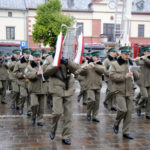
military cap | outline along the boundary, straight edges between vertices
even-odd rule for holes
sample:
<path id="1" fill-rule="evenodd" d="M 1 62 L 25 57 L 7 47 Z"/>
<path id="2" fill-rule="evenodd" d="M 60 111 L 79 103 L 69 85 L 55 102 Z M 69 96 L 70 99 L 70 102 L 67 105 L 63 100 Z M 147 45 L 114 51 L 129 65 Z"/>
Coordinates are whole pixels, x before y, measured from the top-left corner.
<path id="1" fill-rule="evenodd" d="M 122 52 L 120 53 L 124 53 L 129 54 L 130 52 L 131 47 L 127 46 L 123 46 L 125 47 L 120 47 L 120 49 L 118 49 Z"/>
<path id="2" fill-rule="evenodd" d="M 11 56 L 11 52 L 10 54 L 8 51 L 7 56 Z"/>
<path id="3" fill-rule="evenodd" d="M 83 53 L 82 56 L 85 57 L 87 56 L 87 53 Z"/>
<path id="4" fill-rule="evenodd" d="M 0 56 L 3 56 L 4 55 L 4 51 L 0 51 Z"/>
<path id="5" fill-rule="evenodd" d="M 32 56 L 40 56 L 41 55 L 41 51 L 39 50 L 35 50 L 33 51 L 32 52 Z"/>
<path id="6" fill-rule="evenodd" d="M 42 50 L 42 54 L 48 54 L 48 50 Z"/>
<path id="7" fill-rule="evenodd" d="M 21 52 L 19 49 L 16 49 L 12 51 L 13 54 L 17 54 Z"/>
<path id="8" fill-rule="evenodd" d="M 108 53 L 112 52 L 116 52 L 116 49 L 114 48 L 110 48 L 108 51 Z"/>
<path id="9" fill-rule="evenodd" d="M 47 54 L 52 55 L 53 55 L 54 52 L 50 52 Z"/>
<path id="10" fill-rule="evenodd" d="M 90 54 L 93 56 L 100 56 L 100 52 L 99 51 L 95 51 Z"/>
<path id="11" fill-rule="evenodd" d="M 146 46 L 142 49 L 145 51 L 149 51 L 150 53 L 150 46 Z"/>
<path id="12" fill-rule="evenodd" d="M 31 49 L 27 48 L 25 49 L 24 50 L 23 48 L 22 53 L 31 53 L 33 51 Z"/>

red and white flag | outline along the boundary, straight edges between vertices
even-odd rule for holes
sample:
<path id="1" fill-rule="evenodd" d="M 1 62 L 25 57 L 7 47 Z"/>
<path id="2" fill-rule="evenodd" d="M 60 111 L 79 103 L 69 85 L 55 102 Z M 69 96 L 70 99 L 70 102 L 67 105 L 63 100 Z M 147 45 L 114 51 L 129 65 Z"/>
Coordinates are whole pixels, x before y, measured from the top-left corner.
<path id="1" fill-rule="evenodd" d="M 78 38 L 78 44 L 75 60 L 74 58 L 74 62 L 78 64 L 82 64 L 82 57 L 84 49 L 84 43 L 82 31 Z"/>
<path id="2" fill-rule="evenodd" d="M 58 66 L 59 68 L 61 59 L 62 52 L 63 40 L 63 36 L 61 31 L 57 38 L 56 48 L 55 55 L 52 66 Z"/>

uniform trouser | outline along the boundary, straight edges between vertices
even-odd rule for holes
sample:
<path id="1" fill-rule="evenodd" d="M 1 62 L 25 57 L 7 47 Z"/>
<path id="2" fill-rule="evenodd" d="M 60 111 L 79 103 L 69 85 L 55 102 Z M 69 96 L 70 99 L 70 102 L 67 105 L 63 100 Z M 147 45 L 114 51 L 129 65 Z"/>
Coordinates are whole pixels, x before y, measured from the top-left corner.
<path id="1" fill-rule="evenodd" d="M 95 89 L 97 90 L 87 90 L 87 99 L 88 103 L 87 108 L 87 115 L 91 115 L 92 113 L 92 117 L 94 120 L 97 116 L 99 111 L 100 95 L 100 89 Z"/>
<path id="2" fill-rule="evenodd" d="M 83 99 L 83 103 L 86 103 L 87 99 L 87 91 L 86 90 L 82 90 L 82 88 L 78 96 L 79 101 L 80 100 L 82 96 Z"/>
<path id="3" fill-rule="evenodd" d="M 27 101 L 27 109 L 28 113 L 31 112 L 31 107 L 30 100 L 30 96 L 28 92 L 27 88 L 26 88 L 22 86 L 18 87 L 20 88 L 20 96 L 18 104 L 19 108 L 19 109 L 23 109 L 24 107 L 25 101 Z"/>
<path id="4" fill-rule="evenodd" d="M 41 94 L 31 94 L 31 105 L 32 115 L 32 119 L 36 119 L 38 123 L 39 122 L 43 122 L 43 118 L 44 108 L 44 103 L 45 95 Z"/>
<path id="5" fill-rule="evenodd" d="M 150 87 L 140 87 L 140 89 L 141 97 L 139 101 L 138 106 L 137 108 L 140 109 L 142 108 L 145 103 L 146 105 L 146 109 L 145 107 L 146 111 L 146 116 L 150 116 Z"/>
<path id="6" fill-rule="evenodd" d="M 11 104 L 17 105 L 16 106 L 16 107 L 20 107 L 18 106 L 19 100 L 19 94 L 20 96 L 19 91 L 19 87 L 15 81 L 12 81 L 11 83 L 12 91 L 11 100 L 12 98 Z"/>
<path id="7" fill-rule="evenodd" d="M 7 85 L 7 81 L 5 80 L 1 80 L 0 83 L 0 102 L 4 101 L 6 95 Z"/>
<path id="8" fill-rule="evenodd" d="M 131 97 L 127 97 L 119 95 L 116 95 L 116 102 L 117 110 L 117 114 L 115 122 L 116 127 L 117 125 L 118 127 L 120 123 L 123 119 L 123 134 L 128 134 L 129 130 L 129 126 L 131 121 L 131 119 L 133 108 L 133 98 Z"/>
<path id="9" fill-rule="evenodd" d="M 47 98 L 47 103 L 53 104 L 52 103 L 52 95 L 50 94 L 48 94 L 46 98 Z"/>
<path id="10" fill-rule="evenodd" d="M 110 81 L 106 81 L 107 84 L 106 95 L 104 102 L 110 105 L 111 107 L 116 108 L 116 97 L 110 90 L 111 87 L 109 86 L 112 86 Z"/>
<path id="11" fill-rule="evenodd" d="M 63 127 L 62 136 L 63 139 L 71 139 L 71 135 L 72 121 L 72 106 L 73 96 L 65 97 L 63 97 L 53 96 L 53 105 L 52 122 L 52 126 L 51 131 L 55 133 L 57 129 L 58 123 L 59 120 L 62 114 L 64 114 L 64 123 L 62 127 Z"/>

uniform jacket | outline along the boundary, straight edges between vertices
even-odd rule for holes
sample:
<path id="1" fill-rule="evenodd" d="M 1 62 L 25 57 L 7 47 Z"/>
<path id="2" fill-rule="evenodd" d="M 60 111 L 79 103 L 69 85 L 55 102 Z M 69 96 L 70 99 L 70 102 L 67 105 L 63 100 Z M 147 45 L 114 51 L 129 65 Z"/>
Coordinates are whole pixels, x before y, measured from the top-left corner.
<path id="1" fill-rule="evenodd" d="M 12 56 L 10 60 L 9 60 L 7 64 L 9 71 L 9 79 L 13 81 L 16 81 L 17 80 L 13 72 L 15 66 L 17 62 L 16 58 L 13 56 Z"/>
<path id="2" fill-rule="evenodd" d="M 60 67 L 52 66 L 52 64 L 48 65 L 42 68 L 44 68 L 44 74 L 48 79 L 49 83 L 48 81 L 49 93 L 60 97 L 70 96 L 73 95 L 74 91 L 75 91 L 75 87 L 74 84 L 75 80 L 72 74 L 73 72 L 74 74 L 76 70 L 77 70 L 79 66 L 71 61 L 69 60 L 67 65 L 61 64 Z"/>
<path id="3" fill-rule="evenodd" d="M 139 86 L 146 87 L 150 87 L 150 56 L 149 56 L 144 59 L 142 59 L 138 61 L 136 61 L 136 64 L 140 66 L 140 77 L 138 81 L 137 79 L 137 83 Z"/>
<path id="4" fill-rule="evenodd" d="M 80 84 L 81 90 L 86 90 L 86 80 L 85 76 L 84 76 L 80 74 L 79 75 L 79 70 L 77 70 L 75 74 L 76 75 L 78 80 Z M 87 60 L 85 61 L 81 64 L 81 68 L 82 68 L 87 65 L 88 65 L 88 61 Z"/>
<path id="5" fill-rule="evenodd" d="M 27 77 L 28 80 L 29 78 L 28 86 L 28 90 L 30 93 L 39 94 L 46 94 L 47 92 L 47 88 L 46 83 L 43 83 L 41 75 L 37 75 L 38 70 L 39 72 L 39 68 L 38 64 L 37 64 L 33 61 L 32 60 L 28 66 L 27 66 L 25 70 L 25 74 Z M 41 61 L 41 67 L 43 63 Z"/>
<path id="6" fill-rule="evenodd" d="M 117 61 L 113 62 L 110 68 L 110 78 L 112 82 L 113 89 L 112 89 L 113 91 L 111 92 L 119 92 L 117 93 L 123 96 L 132 96 L 133 94 L 133 85 L 132 78 L 127 78 L 127 79 L 125 78 L 126 74 L 130 71 L 129 70 L 128 62 L 124 60 L 120 57 L 119 57 Z M 134 80 L 137 80 L 139 78 L 139 74 L 136 70 L 133 74 L 134 76 Z M 134 64 L 130 61 L 129 60 L 131 66 L 132 65 Z"/>
<path id="7" fill-rule="evenodd" d="M 0 62 L 0 80 L 8 80 L 9 79 L 8 76 L 7 65 L 7 61 L 6 63 L 5 59 L 1 59 Z"/>
<path id="8" fill-rule="evenodd" d="M 92 67 L 89 65 L 87 69 L 84 69 L 84 68 L 80 71 L 80 75 L 86 76 L 85 77 L 86 85 L 86 89 L 89 90 L 100 89 L 102 85 L 102 74 L 104 73 L 105 69 L 105 67 L 104 66 L 99 64 L 95 64 L 95 65 L 96 66 Z"/>
<path id="9" fill-rule="evenodd" d="M 108 54 L 108 58 L 105 59 L 103 63 L 103 64 L 105 67 L 105 81 L 107 82 L 109 79 L 109 67 L 111 66 L 112 62 L 116 61 L 117 59 L 112 57 L 109 55 Z"/>
<path id="10" fill-rule="evenodd" d="M 27 87 L 27 83 L 28 81 L 24 78 L 25 72 L 24 74 L 25 69 L 30 62 L 28 61 L 23 57 L 22 57 L 19 62 L 17 62 L 14 68 L 13 72 L 15 76 L 18 80 L 17 79 L 18 85 L 25 87 L 26 89 Z"/>

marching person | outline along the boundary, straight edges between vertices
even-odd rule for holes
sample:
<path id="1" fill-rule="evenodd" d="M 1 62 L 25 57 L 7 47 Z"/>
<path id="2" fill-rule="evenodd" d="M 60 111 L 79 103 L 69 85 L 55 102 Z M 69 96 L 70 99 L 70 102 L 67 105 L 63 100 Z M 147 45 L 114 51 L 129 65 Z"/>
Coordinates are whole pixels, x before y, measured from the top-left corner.
<path id="1" fill-rule="evenodd" d="M 140 95 L 141 95 L 140 99 L 138 103 L 137 110 L 137 115 L 140 116 L 141 116 L 141 109 L 143 106 L 143 105 L 147 106 L 145 108 L 146 114 L 146 118 L 149 119 L 150 119 L 150 76 L 149 78 L 150 72 L 150 47 L 146 46 L 143 48 L 144 52 L 144 56 L 140 56 L 142 57 L 136 59 L 136 64 L 140 66 L 140 78 L 137 82 L 138 86 L 139 84 L 140 90 Z"/>
<path id="2" fill-rule="evenodd" d="M 64 114 L 64 121 L 62 135 L 62 142 L 65 144 L 70 145 L 71 143 L 71 137 L 72 117 L 72 108 L 73 96 L 75 89 L 75 88 L 74 84 L 75 80 L 72 74 L 73 73 L 78 69 L 78 65 L 74 63 L 70 60 L 62 58 L 61 61 L 60 67 L 54 66 L 51 64 L 47 66 L 44 72 L 45 76 L 48 76 L 49 78 L 49 89 L 52 96 L 53 107 L 52 110 L 53 110 L 52 117 L 52 121 L 50 134 L 50 138 L 53 140 L 55 137 L 56 132 L 58 124 L 58 122 L 62 114 Z"/>
<path id="3" fill-rule="evenodd" d="M 6 93 L 7 87 L 7 82 L 9 78 L 8 76 L 7 67 L 7 62 L 4 57 L 4 52 L 2 51 L 0 51 L 0 103 L 3 104 L 7 104 L 5 100 Z"/>
<path id="4" fill-rule="evenodd" d="M 18 104 L 19 109 L 18 112 L 21 116 L 23 114 L 23 110 L 26 99 L 27 101 L 27 115 L 30 116 L 31 116 L 30 100 L 28 89 L 28 80 L 27 80 L 25 75 L 24 73 L 25 69 L 29 63 L 30 63 L 29 58 L 31 54 L 31 50 L 29 49 L 23 49 L 23 55 L 19 62 L 17 62 L 14 68 L 13 72 L 15 76 L 18 80 L 17 81 L 19 86 L 20 92 L 20 96 Z"/>
<path id="5" fill-rule="evenodd" d="M 9 60 L 7 64 L 9 71 L 9 78 L 11 82 L 12 91 L 11 95 L 12 93 L 11 99 L 12 99 L 10 108 L 13 109 L 20 107 L 18 106 L 19 94 L 19 88 L 16 77 L 14 76 L 13 71 L 16 64 L 20 59 L 20 55 L 21 51 L 17 49 L 12 51 L 13 55 L 10 60 Z"/>
<path id="6" fill-rule="evenodd" d="M 80 85 L 80 92 L 78 96 L 77 100 L 79 103 L 81 98 L 82 98 L 83 104 L 83 105 L 87 105 L 87 92 L 86 85 L 86 81 L 85 77 L 77 73 L 79 72 L 77 70 L 76 75 Z M 83 68 L 83 67 L 88 65 L 88 61 L 86 59 L 86 55 L 87 57 L 86 53 L 83 53 L 82 60 L 81 68 Z"/>
<path id="7" fill-rule="evenodd" d="M 113 90 L 114 92 L 117 91 L 116 98 L 117 115 L 116 118 L 113 129 L 114 129 L 114 133 L 116 133 L 116 135 L 119 131 L 119 126 L 122 120 L 123 120 L 123 137 L 129 139 L 133 139 L 133 137 L 129 132 L 129 126 L 131 121 L 131 117 L 133 109 L 133 94 L 134 92 L 132 80 L 133 76 L 135 81 L 136 80 L 139 78 L 139 73 L 136 71 L 130 72 L 129 65 L 133 65 L 132 61 L 129 58 L 130 48 L 128 47 L 121 47 L 120 49 L 121 53 L 119 58 L 114 62 L 111 65 L 109 69 L 110 71 L 110 78 L 112 82 Z"/>
<path id="8" fill-rule="evenodd" d="M 115 95 L 112 93 L 111 92 L 113 87 L 112 86 L 111 81 L 109 77 L 109 67 L 111 66 L 112 62 L 116 61 L 117 59 L 116 57 L 117 53 L 115 48 L 110 48 L 108 51 L 108 57 L 104 60 L 103 64 L 104 64 L 106 70 L 105 75 L 105 81 L 107 84 L 106 97 L 104 101 L 104 103 L 103 103 L 105 108 L 108 109 L 108 103 L 111 103 L 111 110 L 112 110 L 116 111 L 115 102 Z M 112 102 L 109 102 L 110 101 Z"/>
<path id="9" fill-rule="evenodd" d="M 29 65 L 26 67 L 25 71 L 25 75 L 28 80 L 29 78 L 28 89 L 30 93 L 31 101 L 32 119 L 32 125 L 36 125 L 35 124 L 36 121 L 38 126 L 42 126 L 44 125 L 43 121 L 44 105 L 45 94 L 47 93 L 47 87 L 45 83 L 45 79 L 42 77 L 43 73 L 43 69 L 42 68 L 43 62 L 41 60 L 41 52 L 39 51 L 33 51 L 32 55 L 33 57 L 33 61 L 31 61 Z"/>
<path id="10" fill-rule="evenodd" d="M 42 52 L 43 54 L 42 58 L 44 66 L 42 67 L 47 67 L 49 65 L 53 62 L 53 52 L 49 52 L 49 54 L 47 50 L 45 50 Z M 46 97 L 48 109 L 49 108 L 53 107 L 52 106 L 52 96 L 49 91 L 48 89 L 47 93 L 48 92 Z M 47 82 L 51 82 L 50 81 L 49 77 L 48 76 Z M 50 83 L 46 83 L 48 84 Z"/>
<path id="11" fill-rule="evenodd" d="M 102 73 L 103 75 L 105 71 L 105 67 L 102 64 L 100 60 L 100 55 L 99 51 L 95 51 L 97 52 L 92 52 L 92 57 L 89 61 L 89 64 L 85 66 L 84 67 L 80 73 L 82 75 L 84 75 L 86 83 L 87 93 L 87 103 L 88 101 L 87 110 L 87 120 L 90 121 L 91 121 L 91 118 L 93 122 L 100 122 L 98 118 L 97 118 L 99 110 L 100 98 L 100 90 L 102 86 Z"/>

